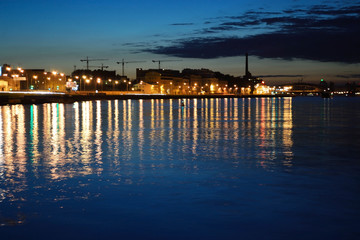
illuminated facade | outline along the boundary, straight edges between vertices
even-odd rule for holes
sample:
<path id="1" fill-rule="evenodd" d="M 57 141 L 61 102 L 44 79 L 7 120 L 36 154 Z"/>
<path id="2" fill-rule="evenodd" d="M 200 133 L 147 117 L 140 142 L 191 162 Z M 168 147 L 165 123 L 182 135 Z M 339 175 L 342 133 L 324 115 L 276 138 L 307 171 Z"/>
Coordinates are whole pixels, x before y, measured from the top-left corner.
<path id="1" fill-rule="evenodd" d="M 188 94 L 190 90 L 189 79 L 183 77 L 179 71 L 173 70 L 165 70 L 153 69 L 147 70 L 137 69 L 137 80 L 141 83 L 148 84 L 152 85 L 152 92 L 156 91 L 161 94 Z"/>
<path id="2" fill-rule="evenodd" d="M 1 69 L 2 69 L 0 79 L 3 83 L 0 85 L 2 86 L 0 89 L 1 91 L 5 91 L 12 90 L 16 91 L 20 90 L 25 89 L 26 83 L 26 78 L 24 74 L 24 70 L 21 68 L 14 68 L 9 65 L 5 64 L 4 64 Z"/>
<path id="3" fill-rule="evenodd" d="M 3 81 L 1 75 L 0 78 L 0 91 L 8 91 L 8 81 L 4 80 Z"/>
<path id="4" fill-rule="evenodd" d="M 116 71 L 109 71 L 100 69 L 94 70 L 89 70 L 79 69 L 72 72 L 71 76 L 71 80 L 78 85 L 78 90 L 85 91 L 92 91 L 96 90 L 101 91 L 116 91 L 123 90 L 121 91 L 131 90 L 132 86 L 132 82 L 125 76 L 120 76 L 116 74 Z"/>
<path id="5" fill-rule="evenodd" d="M 184 69 L 181 73 L 180 71 L 172 70 L 153 69 L 147 70 L 137 69 L 137 81 L 153 85 L 153 88 L 158 88 L 158 93 L 163 94 L 176 94 L 174 95 L 185 94 L 197 95 L 202 94 L 234 94 L 238 90 L 236 86 L 229 86 L 228 81 L 224 80 L 220 80 L 216 77 L 215 73 L 210 70 L 206 69 Z"/>
<path id="6" fill-rule="evenodd" d="M 67 79 L 65 74 L 56 72 L 47 72 L 43 69 L 31 69 L 13 68 L 12 66 L 5 64 L 2 68 L 2 74 L 0 77 L 1 84 L 0 85 L 0 91 L 9 91 L 32 90 L 38 90 L 59 91 L 63 92 L 65 89 L 66 79 Z"/>

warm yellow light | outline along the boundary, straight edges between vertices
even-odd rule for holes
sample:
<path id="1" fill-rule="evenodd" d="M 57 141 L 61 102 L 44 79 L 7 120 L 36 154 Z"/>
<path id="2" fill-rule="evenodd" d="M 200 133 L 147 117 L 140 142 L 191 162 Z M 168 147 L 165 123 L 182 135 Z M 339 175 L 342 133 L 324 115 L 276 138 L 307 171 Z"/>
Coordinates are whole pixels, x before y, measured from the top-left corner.
<path id="1" fill-rule="evenodd" d="M 57 75 L 57 72 L 53 71 L 52 73 L 53 75 Z"/>
<path id="2" fill-rule="evenodd" d="M 79 79 L 79 76 L 75 76 L 76 79 Z"/>
<path id="3" fill-rule="evenodd" d="M 11 71 L 11 67 L 6 67 L 7 72 L 8 71 Z"/>
<path id="4" fill-rule="evenodd" d="M 36 79 L 39 77 L 37 75 L 33 75 L 33 78 Z"/>
<path id="5" fill-rule="evenodd" d="M 86 79 L 86 83 L 90 83 L 90 80 L 88 79 Z"/>

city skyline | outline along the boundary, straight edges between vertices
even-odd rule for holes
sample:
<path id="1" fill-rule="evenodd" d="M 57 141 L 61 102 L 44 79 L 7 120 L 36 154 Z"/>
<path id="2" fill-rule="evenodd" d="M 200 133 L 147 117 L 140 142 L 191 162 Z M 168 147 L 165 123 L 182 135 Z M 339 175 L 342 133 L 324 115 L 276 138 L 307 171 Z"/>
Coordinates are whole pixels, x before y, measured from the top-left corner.
<path id="1" fill-rule="evenodd" d="M 24 68 L 44 68 L 50 71 L 56 70 L 70 74 L 73 70 L 86 68 L 86 63 L 79 61 L 87 57 L 92 58 L 109 59 L 105 61 L 91 62 L 92 66 L 106 65 L 121 74 L 121 64 L 115 63 L 122 60 L 129 61 L 146 61 L 125 66 L 125 74 L 134 79 L 136 68 L 158 68 L 157 63 L 151 60 L 182 60 L 162 63 L 162 68 L 181 70 L 185 68 L 205 68 L 236 76 L 244 75 L 245 62 L 244 58 L 245 52 L 249 52 L 250 71 L 253 75 L 261 77 L 270 84 L 294 81 L 318 82 L 321 78 L 338 83 L 359 80 L 360 53 L 357 44 L 360 40 L 359 25 L 360 1 L 289 1 L 279 0 L 269 3 L 263 0 L 253 1 L 184 1 L 175 3 L 167 1 L 132 1 L 126 2 L 110 1 L 38 1 L 19 1 L 0 2 L 4 24 L 1 30 L 0 44 L 1 48 L 0 63 L 20 66 Z"/>

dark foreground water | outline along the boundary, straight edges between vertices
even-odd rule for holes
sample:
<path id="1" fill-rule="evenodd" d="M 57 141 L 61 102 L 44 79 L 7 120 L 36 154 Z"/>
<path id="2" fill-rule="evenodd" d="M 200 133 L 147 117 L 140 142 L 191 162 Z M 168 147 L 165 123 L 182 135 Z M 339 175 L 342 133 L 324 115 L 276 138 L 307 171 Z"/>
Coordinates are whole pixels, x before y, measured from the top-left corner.
<path id="1" fill-rule="evenodd" d="M 0 239 L 237 239 L 359 239 L 360 225 L 360 98 L 339 98 L 333 99 L 305 98 L 211 99 L 186 100 L 186 106 L 182 108 L 179 100 L 150 100 L 98 101 L 69 104 L 19 105 L 0 107 Z"/>

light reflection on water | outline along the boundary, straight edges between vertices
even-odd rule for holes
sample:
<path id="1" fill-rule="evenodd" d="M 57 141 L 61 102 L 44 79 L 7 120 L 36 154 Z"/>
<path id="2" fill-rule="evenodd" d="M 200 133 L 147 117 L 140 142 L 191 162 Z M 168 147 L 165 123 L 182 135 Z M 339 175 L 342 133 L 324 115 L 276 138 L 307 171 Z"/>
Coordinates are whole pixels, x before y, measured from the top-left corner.
<path id="1" fill-rule="evenodd" d="M 1 107 L 1 114 L 0 123 L 1 133 L 0 137 L 1 173 L 11 179 L 14 175 L 26 180 L 26 172 L 30 170 L 35 173 L 51 179 L 61 179 L 78 175 L 101 174 L 104 169 L 104 156 L 108 165 L 115 167 L 123 161 L 127 162 L 136 159 L 140 161 L 159 160 L 173 160 L 177 155 L 186 153 L 195 158 L 199 155 L 214 155 L 219 157 L 224 153 L 229 158 L 248 158 L 258 154 L 257 164 L 265 168 L 270 165 L 279 153 L 279 145 L 285 157 L 282 161 L 284 165 L 291 166 L 292 152 L 292 98 L 282 100 L 262 98 L 256 99 L 255 105 L 251 103 L 252 99 L 189 99 L 185 100 L 186 107 L 181 107 L 181 100 L 142 100 L 136 101 L 126 100 L 83 102 L 70 105 L 52 103 L 50 104 L 25 106 L 19 105 Z M 239 151 L 248 148 L 255 151 Z M 228 141 L 232 141 L 232 145 L 224 144 Z"/>
<path id="2" fill-rule="evenodd" d="M 6 217 L 15 219 L 24 224 L 23 216 L 18 217 L 19 212 L 25 212 L 30 219 L 32 214 L 46 215 L 40 208 L 46 206 L 51 212 L 67 203 L 76 205 L 79 201 L 85 205 L 85 200 L 102 199 L 113 207 L 117 203 L 111 201 L 112 197 L 120 201 L 128 196 L 148 196 L 150 204 L 155 199 L 140 186 L 155 187 L 166 190 L 156 194 L 163 196 L 158 202 L 166 205 L 168 201 L 175 201 L 186 207 L 184 199 L 193 199 L 190 205 L 203 203 L 200 208 L 206 213 L 224 206 L 232 206 L 227 212 L 230 220 L 242 215 L 236 214 L 249 208 L 255 199 L 263 210 L 265 205 L 259 199 L 265 197 L 260 193 L 252 193 L 260 186 L 272 186 L 270 191 L 265 191 L 270 202 L 288 198 L 288 193 L 298 188 L 305 192 L 301 184 L 286 188 L 284 173 L 297 184 L 304 171 L 304 166 L 318 166 L 324 163 L 317 160 L 319 150 L 313 144 L 318 143 L 328 150 L 327 144 L 341 152 L 347 152 L 341 146 L 355 136 L 356 132 L 346 131 L 343 136 L 336 132 L 336 127 L 347 131 L 348 121 L 338 116 L 348 117 L 350 113 L 327 100 L 315 104 L 290 98 L 271 98 L 235 99 L 184 99 L 185 107 L 181 106 L 181 100 L 117 100 L 77 102 L 73 104 L 13 105 L 0 107 L 0 203 L 7 207 L 0 211 L 0 225 L 7 225 Z M 338 153 L 324 156 L 335 166 L 345 157 Z M 219 189 L 228 193 L 220 198 L 212 192 Z M 140 201 L 129 209 L 136 209 L 148 204 Z M 242 192 L 248 193 L 255 198 L 245 200 Z M 100 217 L 102 207 L 92 206 Z M 337 143 L 331 140 L 330 135 L 340 139 Z M 36 210 L 28 210 L 32 205 L 39 206 Z M 352 163 L 351 155 L 347 155 L 345 159 Z M 315 179 L 311 177 L 305 180 L 304 184 Z M 359 118 L 359 113 L 352 113 L 355 119 Z M 156 208 L 161 214 L 165 214 L 161 208 Z M 359 145 L 350 140 L 353 147 Z M 228 188 L 238 191 L 229 193 Z M 195 207 L 190 211 L 201 211 Z M 242 222 L 238 219 L 230 224 Z M 189 191 L 189 184 L 195 188 Z M 351 148 L 352 154 L 358 151 Z M 120 211 L 118 205 L 114 211 Z M 124 199 L 122 204 L 129 204 Z"/>

